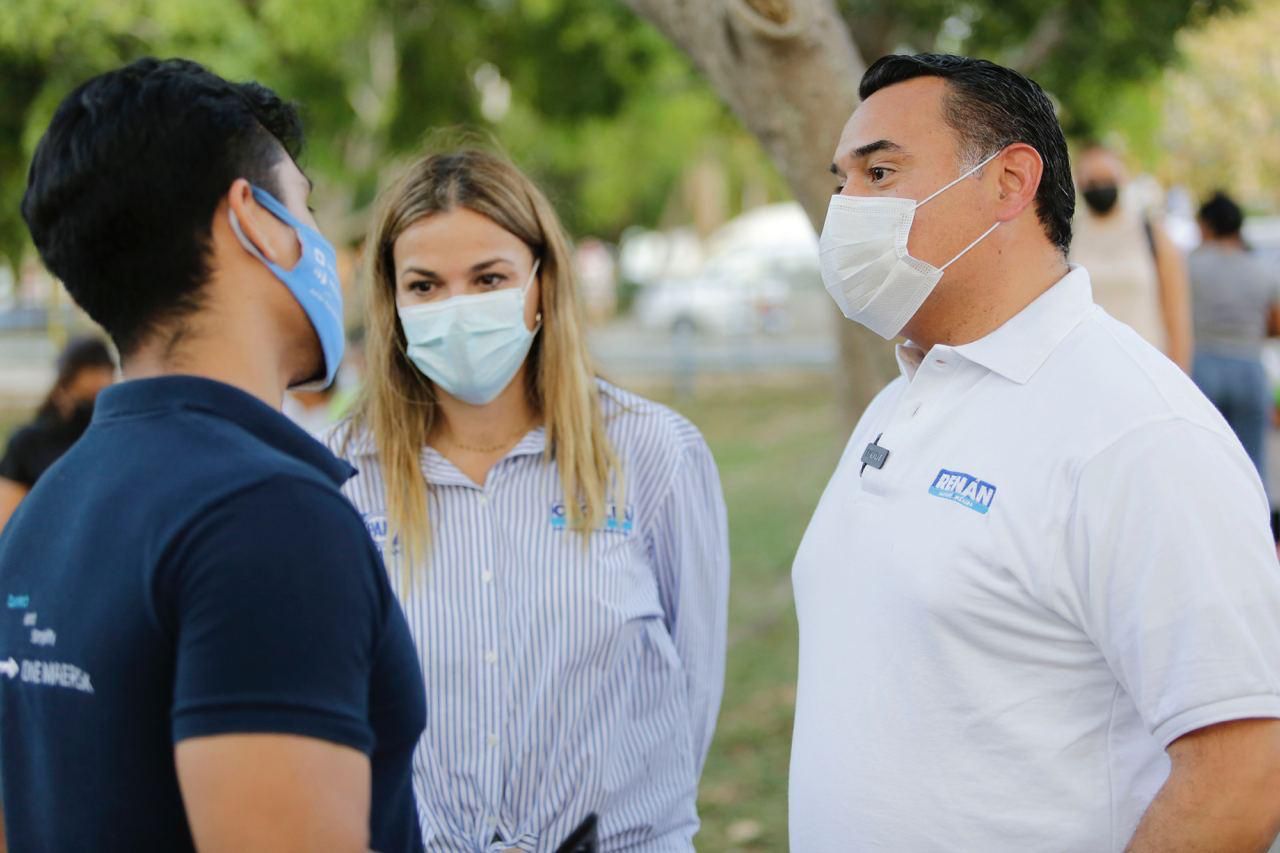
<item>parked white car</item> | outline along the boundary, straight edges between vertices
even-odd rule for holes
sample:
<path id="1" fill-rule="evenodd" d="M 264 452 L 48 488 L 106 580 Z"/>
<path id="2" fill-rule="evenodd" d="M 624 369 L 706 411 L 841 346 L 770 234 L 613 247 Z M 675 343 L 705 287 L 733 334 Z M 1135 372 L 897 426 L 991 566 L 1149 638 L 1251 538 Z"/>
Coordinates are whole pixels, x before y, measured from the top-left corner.
<path id="1" fill-rule="evenodd" d="M 786 204 L 754 209 L 728 224 L 707 241 L 708 257 L 697 273 L 664 276 L 643 287 L 634 307 L 641 326 L 652 330 L 691 331 L 718 334 L 776 333 L 787 330 L 791 320 L 790 303 L 794 292 L 821 286 L 817 262 L 817 239 L 807 218 L 797 204 Z"/>
<path id="2" fill-rule="evenodd" d="M 643 288 L 636 301 L 635 312 L 642 327 L 653 330 L 730 335 L 779 332 L 787 329 L 790 285 L 785 276 L 765 264 L 758 269 L 747 271 L 723 267 L 709 268 L 697 276 L 663 280 Z"/>

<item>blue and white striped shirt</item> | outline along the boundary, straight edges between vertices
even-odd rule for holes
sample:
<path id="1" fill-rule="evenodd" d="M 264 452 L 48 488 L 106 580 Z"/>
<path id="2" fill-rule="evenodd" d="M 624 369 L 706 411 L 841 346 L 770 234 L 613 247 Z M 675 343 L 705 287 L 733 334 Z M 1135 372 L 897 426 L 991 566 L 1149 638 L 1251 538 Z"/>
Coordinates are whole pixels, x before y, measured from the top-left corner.
<path id="1" fill-rule="evenodd" d="M 563 527 L 563 497 L 556 465 L 544 463 L 545 430 L 533 429 L 494 467 L 481 488 L 434 450 L 425 447 L 420 461 L 430 488 L 430 564 L 416 565 L 402 602 L 422 660 L 429 721 L 415 758 L 414 778 L 426 846 L 437 851 L 553 850 L 590 811 L 599 814 L 602 850 L 689 851 L 698 825 L 696 798 L 700 773 L 714 729 L 723 686 L 729 570 L 725 508 L 715 463 L 697 428 L 671 410 L 600 382 L 605 427 L 624 468 L 625 506 L 615 506 L 584 548 L 581 534 Z M 385 490 L 372 437 L 358 434 L 345 455 L 361 472 L 343 488 L 381 546 L 387 534 Z M 324 439 L 335 453 L 343 449 L 344 425 Z"/>

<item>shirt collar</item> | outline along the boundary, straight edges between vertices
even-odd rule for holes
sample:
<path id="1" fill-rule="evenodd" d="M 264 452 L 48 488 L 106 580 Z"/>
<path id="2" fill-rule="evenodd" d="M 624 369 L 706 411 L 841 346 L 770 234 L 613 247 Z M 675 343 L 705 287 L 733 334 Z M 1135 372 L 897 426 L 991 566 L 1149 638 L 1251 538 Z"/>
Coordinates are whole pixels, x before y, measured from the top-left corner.
<path id="1" fill-rule="evenodd" d="M 504 456 L 502 461 L 522 456 L 542 454 L 546 447 L 546 428 L 540 425 L 532 429 Z M 422 450 L 421 465 L 425 473 L 432 478 L 444 473 L 451 479 L 457 469 L 441 454 L 429 445 Z M 351 439 L 344 452 L 353 458 L 377 456 L 377 448 L 371 430 L 362 427 Z M 346 429 L 354 428 L 349 421 Z"/>
<path id="2" fill-rule="evenodd" d="M 246 392 L 227 384 L 194 376 L 173 375 L 126 381 L 106 389 L 99 395 L 95 404 L 93 424 L 131 417 L 181 411 L 195 411 L 231 422 L 273 448 L 314 468 L 339 487 L 355 474 L 355 469 L 332 454 L 321 444 L 279 412 Z"/>
<path id="3" fill-rule="evenodd" d="M 430 482 L 445 485 L 463 485 L 475 487 L 475 483 L 459 471 L 455 465 L 433 447 L 427 446 L 422 450 L 421 463 L 422 469 Z M 546 432 L 544 426 L 538 426 L 526 433 L 516 445 L 494 466 L 495 470 L 505 462 L 520 457 L 541 454 L 546 446 Z"/>
<path id="4" fill-rule="evenodd" d="M 534 455 L 543 453 L 546 447 L 546 426 L 540 425 L 529 431 L 504 458 L 510 458 L 527 455 Z"/>
<path id="5" fill-rule="evenodd" d="M 921 365 L 926 354 L 923 349 L 909 340 L 896 346 L 895 355 L 902 375 L 911 381 Z"/>
<path id="6" fill-rule="evenodd" d="M 1081 266 L 1071 265 L 1067 274 L 1024 309 L 997 329 L 979 340 L 949 349 L 968 360 L 1019 384 L 1027 383 L 1065 338 L 1087 315 L 1094 305 L 1088 272 Z M 908 341 L 898 347 L 896 353 L 900 368 L 909 381 L 927 355 L 918 346 Z"/>

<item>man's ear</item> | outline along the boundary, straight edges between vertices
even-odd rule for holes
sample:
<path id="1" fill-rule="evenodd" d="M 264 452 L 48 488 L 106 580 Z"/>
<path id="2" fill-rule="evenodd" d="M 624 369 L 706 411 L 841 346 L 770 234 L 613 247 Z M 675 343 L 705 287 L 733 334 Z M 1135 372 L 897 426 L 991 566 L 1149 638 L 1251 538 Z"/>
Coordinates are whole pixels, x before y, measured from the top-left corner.
<path id="1" fill-rule="evenodd" d="M 1030 205 L 1034 203 L 1043 174 L 1043 160 L 1035 148 L 1024 143 L 1013 143 L 990 165 L 998 169 L 997 178 L 998 197 L 996 203 L 996 219 L 1001 222 L 1013 221 Z"/>
<path id="2" fill-rule="evenodd" d="M 281 255 L 278 228 L 280 224 L 275 216 L 258 203 L 254 197 L 250 183 L 242 178 L 237 178 L 233 183 L 227 195 L 227 203 L 234 223 L 238 223 L 240 231 L 247 240 L 260 251 L 263 256 L 273 263 L 279 264 Z"/>

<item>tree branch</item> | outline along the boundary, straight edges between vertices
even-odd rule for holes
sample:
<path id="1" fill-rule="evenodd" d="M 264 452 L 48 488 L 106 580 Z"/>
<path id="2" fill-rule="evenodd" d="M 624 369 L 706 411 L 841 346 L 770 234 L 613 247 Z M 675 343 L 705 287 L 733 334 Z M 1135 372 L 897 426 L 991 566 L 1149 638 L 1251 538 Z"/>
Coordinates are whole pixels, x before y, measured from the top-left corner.
<path id="1" fill-rule="evenodd" d="M 817 229 L 822 227 L 830 200 L 832 184 L 827 168 L 844 123 L 857 104 L 857 84 L 865 65 L 833 0 L 624 0 L 634 11 L 651 22 L 686 54 L 768 154 Z M 892 349 L 872 333 L 842 319 L 837 320 L 842 355 L 838 389 L 844 411 L 851 422 L 896 371 Z"/>
<path id="2" fill-rule="evenodd" d="M 797 37 L 803 30 L 804 22 L 801 15 L 802 7 L 798 8 L 789 0 L 727 0 L 728 9 L 738 15 L 741 21 L 757 35 L 776 40 L 783 40 Z"/>

